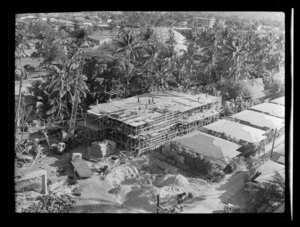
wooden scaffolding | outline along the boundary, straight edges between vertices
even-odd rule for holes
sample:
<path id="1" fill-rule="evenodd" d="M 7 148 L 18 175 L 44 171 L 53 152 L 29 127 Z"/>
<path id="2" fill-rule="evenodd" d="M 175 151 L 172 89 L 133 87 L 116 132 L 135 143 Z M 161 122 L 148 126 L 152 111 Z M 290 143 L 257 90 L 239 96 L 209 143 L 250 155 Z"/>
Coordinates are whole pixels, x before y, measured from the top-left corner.
<path id="1" fill-rule="evenodd" d="M 147 114 L 141 114 L 137 115 L 132 112 L 132 114 L 126 114 L 127 109 L 121 109 L 105 114 L 97 114 L 93 112 L 89 112 L 85 121 L 77 122 L 77 134 L 76 132 L 78 142 L 83 143 L 88 143 L 105 139 L 109 139 L 115 141 L 121 149 L 134 152 L 142 152 L 152 150 L 162 145 L 167 141 L 177 136 L 185 134 L 199 129 L 202 127 L 219 119 L 219 110 L 221 106 L 221 99 L 208 103 L 204 105 L 193 108 L 189 108 L 185 111 L 171 110 L 167 108 L 159 108 L 155 107 L 147 109 Z"/>

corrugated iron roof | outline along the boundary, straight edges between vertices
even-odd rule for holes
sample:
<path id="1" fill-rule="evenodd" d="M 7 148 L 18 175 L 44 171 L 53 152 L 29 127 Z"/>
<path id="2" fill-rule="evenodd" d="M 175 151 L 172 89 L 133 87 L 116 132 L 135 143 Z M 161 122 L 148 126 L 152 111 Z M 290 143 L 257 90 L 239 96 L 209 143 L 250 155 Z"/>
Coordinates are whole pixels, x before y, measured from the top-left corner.
<path id="1" fill-rule="evenodd" d="M 284 164 L 285 162 L 285 156 L 280 156 L 277 160 L 278 163 L 280 163 Z"/>
<path id="2" fill-rule="evenodd" d="M 236 150 L 242 146 L 237 144 L 220 138 L 203 133 L 198 131 L 199 132 L 193 132 L 174 140 L 175 141 L 180 143 L 183 147 L 188 148 L 192 150 L 197 153 L 201 154 L 216 163 L 221 165 L 227 163 L 225 162 L 241 153 Z"/>
<path id="3" fill-rule="evenodd" d="M 231 121 L 225 120 L 219 120 L 215 122 L 206 126 L 204 126 L 204 128 L 218 132 L 223 133 L 232 137 L 234 137 L 239 140 L 243 140 L 252 143 L 256 143 L 266 139 L 266 135 L 264 137 L 265 131 L 248 126 Z"/>
<path id="4" fill-rule="evenodd" d="M 284 120 L 279 118 L 264 114 L 259 112 L 249 110 L 245 110 L 243 111 L 238 113 L 231 116 L 233 118 L 235 118 L 239 120 L 246 121 L 253 125 L 261 127 L 273 128 L 277 128 L 279 129 L 283 127 L 284 127 Z"/>
<path id="5" fill-rule="evenodd" d="M 285 105 L 285 96 L 275 99 L 271 100 L 270 102 L 275 104 L 284 105 Z"/>
<path id="6" fill-rule="evenodd" d="M 284 107 L 273 103 L 263 103 L 251 107 L 252 110 L 256 110 L 260 112 L 267 113 L 273 116 L 277 117 L 284 118 L 285 114 L 285 110 Z"/>
<path id="7" fill-rule="evenodd" d="M 284 179 L 285 177 L 285 166 L 277 163 L 270 160 L 269 160 L 266 162 L 257 169 L 258 172 L 262 174 L 256 178 L 255 181 L 260 182 L 265 182 L 272 179 L 276 172 L 278 172 Z"/>

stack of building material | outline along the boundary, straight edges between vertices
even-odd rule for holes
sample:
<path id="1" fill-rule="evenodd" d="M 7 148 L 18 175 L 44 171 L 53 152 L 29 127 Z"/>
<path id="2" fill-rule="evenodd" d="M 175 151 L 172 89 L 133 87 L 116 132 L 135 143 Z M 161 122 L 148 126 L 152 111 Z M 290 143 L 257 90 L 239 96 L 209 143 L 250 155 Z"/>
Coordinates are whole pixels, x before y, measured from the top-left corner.
<path id="1" fill-rule="evenodd" d="M 98 141 L 92 142 L 91 146 L 88 147 L 87 150 L 89 156 L 95 158 L 100 158 L 109 156 L 115 153 L 116 148 L 116 144 L 114 141 L 108 140 L 104 140 L 100 142 Z"/>

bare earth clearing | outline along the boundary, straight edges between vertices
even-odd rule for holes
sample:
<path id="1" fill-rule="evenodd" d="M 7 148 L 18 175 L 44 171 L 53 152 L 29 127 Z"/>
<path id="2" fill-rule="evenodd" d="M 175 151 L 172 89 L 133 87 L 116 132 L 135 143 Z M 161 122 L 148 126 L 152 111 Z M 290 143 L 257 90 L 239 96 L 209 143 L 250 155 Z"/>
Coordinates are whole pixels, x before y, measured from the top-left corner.
<path id="1" fill-rule="evenodd" d="M 184 209 L 183 213 L 209 213 L 222 212 L 224 203 L 230 202 L 235 205 L 244 206 L 243 195 L 242 189 L 245 172 L 241 172 L 234 175 L 228 175 L 222 182 L 215 184 L 208 184 L 203 180 L 195 178 L 186 177 L 180 174 L 177 168 L 147 155 L 130 160 L 130 157 L 122 162 L 113 163 L 107 158 L 101 162 L 95 163 L 86 160 L 86 162 L 93 172 L 93 176 L 88 179 L 78 179 L 77 185 L 67 185 L 67 176 L 73 176 L 77 178 L 69 161 L 72 154 L 68 153 L 58 156 L 54 156 L 50 154 L 39 163 L 32 168 L 23 168 L 18 170 L 19 174 L 35 169 L 41 168 L 47 170 L 48 178 L 52 182 L 48 186 L 50 193 L 71 195 L 75 187 L 82 194 L 76 198 L 76 205 L 71 209 L 70 213 L 146 213 L 155 212 L 156 208 L 153 202 L 153 196 L 160 194 L 161 202 L 162 207 L 166 204 L 169 206 L 176 205 L 176 197 L 178 193 L 184 192 L 193 194 L 193 198 L 189 199 L 184 202 Z M 32 204 L 32 200 L 16 200 L 20 202 L 17 206 L 17 211 Z M 97 171 L 101 165 L 107 165 L 109 172 L 102 177 Z M 86 152 L 86 146 L 81 146 L 71 151 L 78 153 L 82 153 Z M 57 168 L 63 168 L 66 172 L 61 176 L 57 174 Z"/>

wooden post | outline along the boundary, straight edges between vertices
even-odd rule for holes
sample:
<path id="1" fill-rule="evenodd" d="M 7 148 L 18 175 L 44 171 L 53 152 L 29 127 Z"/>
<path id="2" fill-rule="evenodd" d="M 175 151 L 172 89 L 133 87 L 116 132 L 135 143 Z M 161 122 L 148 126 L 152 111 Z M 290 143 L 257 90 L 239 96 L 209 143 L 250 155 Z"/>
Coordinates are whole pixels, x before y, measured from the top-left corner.
<path id="1" fill-rule="evenodd" d="M 270 159 L 271 159 L 274 147 L 276 135 L 277 133 L 277 128 L 275 128 L 275 131 L 273 141 L 272 147 L 270 155 Z"/>
<path id="2" fill-rule="evenodd" d="M 157 198 L 157 206 L 156 204 L 157 208 L 157 213 L 159 213 L 159 208 L 160 200 L 159 202 L 160 197 L 158 193 Z"/>

